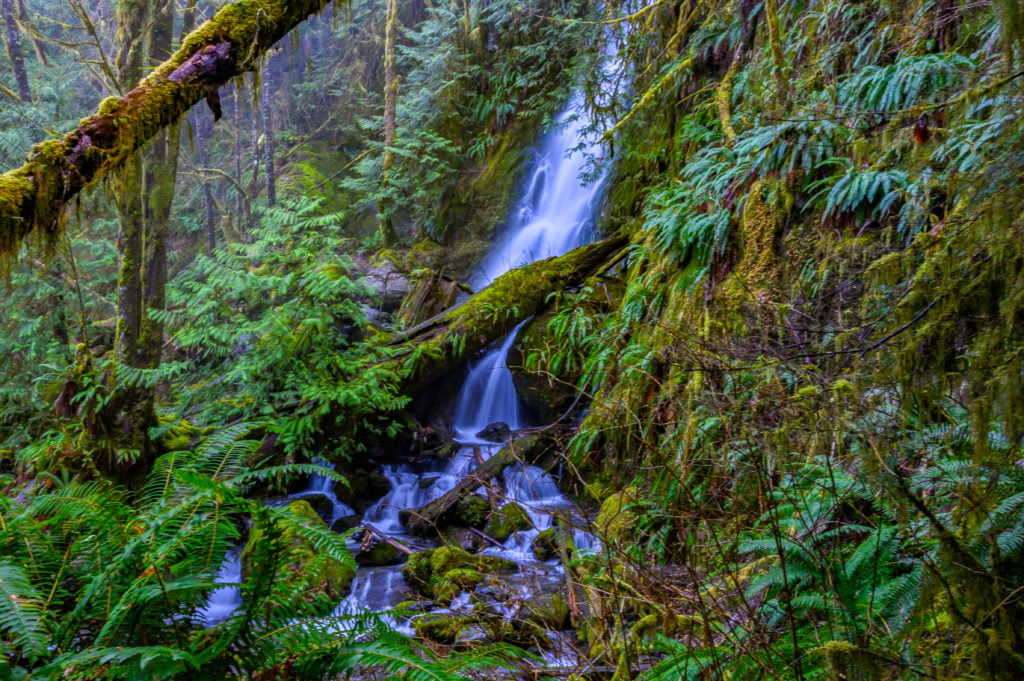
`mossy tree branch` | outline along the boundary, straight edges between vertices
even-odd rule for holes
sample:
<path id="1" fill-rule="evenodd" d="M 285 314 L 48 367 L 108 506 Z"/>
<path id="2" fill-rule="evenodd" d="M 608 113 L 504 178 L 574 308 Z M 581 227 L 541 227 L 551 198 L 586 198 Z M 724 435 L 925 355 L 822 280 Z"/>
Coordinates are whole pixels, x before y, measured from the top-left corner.
<path id="1" fill-rule="evenodd" d="M 254 70 L 263 54 L 302 21 L 325 8 L 328 0 L 238 0 L 226 6 L 183 40 L 181 48 L 124 96 L 105 99 L 94 114 L 82 120 L 78 126 L 61 139 L 48 140 L 34 146 L 24 166 L 0 175 L 0 263 L 11 263 L 24 241 L 34 237 L 51 244 L 60 232 L 64 208 L 82 190 L 115 169 L 169 124 L 174 123 L 204 96 L 209 96 L 233 77 Z"/>

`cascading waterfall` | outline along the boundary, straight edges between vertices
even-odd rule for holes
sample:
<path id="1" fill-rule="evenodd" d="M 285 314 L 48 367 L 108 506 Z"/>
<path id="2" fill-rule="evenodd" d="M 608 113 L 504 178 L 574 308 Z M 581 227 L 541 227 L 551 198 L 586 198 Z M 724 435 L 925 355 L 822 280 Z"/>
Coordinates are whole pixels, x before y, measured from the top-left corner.
<path id="1" fill-rule="evenodd" d="M 588 184 L 581 181 L 589 157 L 598 155 L 598 144 L 585 141 L 584 132 L 590 123 L 580 97 L 575 98 L 557 120 L 557 127 L 544 137 L 521 196 L 513 212 L 507 232 L 481 264 L 472 284 L 479 290 L 510 269 L 543 258 L 561 255 L 591 240 L 606 174 L 602 172 Z M 450 490 L 479 463 L 496 453 L 502 445 L 481 436 L 481 430 L 500 422 L 513 432 L 529 426 L 527 412 L 515 390 L 507 359 L 519 326 L 496 347 L 472 364 L 457 398 L 453 418 L 454 439 L 461 447 L 449 462 L 387 466 L 384 472 L 391 484 L 390 492 L 366 512 L 365 520 L 387 534 L 401 536 L 406 532 L 400 521 L 400 510 L 417 508 Z M 554 524 L 553 513 L 572 508 L 550 475 L 535 466 L 514 465 L 502 472 L 506 495 L 503 504 L 517 502 L 529 515 L 533 528 L 514 533 L 502 547 L 489 547 L 484 553 L 501 555 L 524 566 L 537 564 L 531 548 L 536 535 Z M 350 596 L 338 607 L 338 615 L 383 609 L 401 599 L 394 585 L 395 568 L 361 568 Z M 515 585 L 524 597 L 535 588 L 535 578 L 523 572 Z M 577 545 L 582 549 L 595 547 L 595 538 L 583 531 L 575 530 Z M 558 580 L 563 573 L 556 560 L 539 570 Z M 454 611 L 464 606 L 467 595 L 462 593 L 448 608 Z"/>

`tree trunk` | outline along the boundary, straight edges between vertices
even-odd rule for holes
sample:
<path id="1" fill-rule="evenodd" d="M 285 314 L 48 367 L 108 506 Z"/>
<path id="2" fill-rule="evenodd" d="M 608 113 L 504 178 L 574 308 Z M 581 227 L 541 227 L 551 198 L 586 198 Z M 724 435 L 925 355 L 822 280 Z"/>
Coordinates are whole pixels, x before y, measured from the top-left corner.
<path id="1" fill-rule="evenodd" d="M 576 249 L 561 257 L 542 260 L 504 274 L 488 287 L 459 305 L 411 329 L 393 336 L 390 344 L 399 348 L 393 357 L 361 375 L 356 380 L 393 383 L 401 394 L 412 395 L 491 343 L 509 333 L 517 324 L 542 310 L 550 293 L 570 287 L 577 287 L 622 249 L 628 241 L 620 237 L 611 237 Z"/>
<path id="2" fill-rule="evenodd" d="M 213 196 L 209 178 L 201 177 L 204 195 L 204 220 L 208 251 L 212 258 L 216 246 L 216 225 Z M 208 140 L 212 132 L 212 126 L 208 131 L 206 122 L 210 120 L 205 114 L 193 117 L 193 127 L 196 136 L 199 167 L 205 169 L 209 167 Z M 238 197 L 240 204 L 242 197 Z"/>
<path id="3" fill-rule="evenodd" d="M 181 48 L 123 97 L 104 99 L 95 115 L 89 117 L 61 140 L 49 140 L 36 145 L 23 166 L 0 176 L 0 265 L 9 264 L 23 241 L 34 232 L 52 246 L 61 231 L 63 209 L 82 189 L 124 165 L 131 155 L 166 127 L 175 122 L 198 101 L 241 73 L 253 71 L 262 55 L 297 24 L 326 5 L 326 0 L 240 0 L 225 6 L 183 41 Z"/>
<path id="4" fill-rule="evenodd" d="M 16 79 L 19 96 L 23 102 L 31 102 L 31 91 L 24 60 L 19 34 L 15 20 L 13 0 L 0 0 L 0 8 L 5 27 L 7 53 Z"/>
<path id="5" fill-rule="evenodd" d="M 378 203 L 378 228 L 381 241 L 384 246 L 392 246 L 397 240 L 392 218 L 393 207 L 389 194 L 389 174 L 394 164 L 394 153 L 393 149 L 396 131 L 397 81 L 395 71 L 395 48 L 397 29 L 397 0 L 387 0 L 386 7 L 384 62 L 385 72 L 384 95 L 384 120 L 383 153 L 381 183 L 381 198 Z"/>
<path id="6" fill-rule="evenodd" d="M 263 143 L 262 150 L 263 154 L 267 207 L 273 207 L 276 203 L 276 193 L 274 169 L 274 148 L 272 140 L 272 131 L 268 80 L 270 74 L 265 71 L 260 79 L 259 98 L 259 107 L 261 118 Z"/>

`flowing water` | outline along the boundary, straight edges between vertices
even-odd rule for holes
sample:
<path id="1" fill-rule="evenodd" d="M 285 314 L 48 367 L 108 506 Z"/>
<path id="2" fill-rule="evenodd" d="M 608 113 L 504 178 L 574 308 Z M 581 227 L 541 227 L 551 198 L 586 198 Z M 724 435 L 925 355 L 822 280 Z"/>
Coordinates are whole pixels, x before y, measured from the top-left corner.
<path id="1" fill-rule="evenodd" d="M 600 156 L 599 146 L 587 140 L 583 131 L 591 124 L 579 97 L 558 117 L 556 127 L 542 139 L 520 196 L 512 212 L 506 233 L 482 262 L 472 282 L 477 291 L 510 269 L 544 258 L 561 255 L 592 240 L 606 173 L 601 171 L 589 183 L 581 180 L 590 157 Z M 365 512 L 363 520 L 392 537 L 408 539 L 399 516 L 401 510 L 416 508 L 448 492 L 468 473 L 503 446 L 481 435 L 482 429 L 497 423 L 505 424 L 511 434 L 533 424 L 515 389 L 506 360 L 520 327 L 472 364 L 457 398 L 453 415 L 453 435 L 459 447 L 452 459 L 387 466 L 383 469 L 391 490 Z M 555 513 L 572 514 L 572 505 L 549 474 L 538 467 L 518 464 L 503 471 L 504 503 L 520 503 L 534 527 L 514 533 L 502 546 L 491 546 L 484 551 L 514 560 L 522 569 L 507 581 L 514 594 L 506 602 L 494 604 L 511 618 L 517 614 L 524 598 L 564 581 L 564 568 L 556 561 L 538 562 L 531 547 L 538 533 L 553 526 Z M 336 608 L 337 616 L 386 611 L 409 596 L 398 567 L 359 568 L 349 596 Z M 211 624 L 229 615 L 236 605 L 237 589 L 225 587 L 214 592 L 205 618 Z M 332 521 L 355 512 L 336 499 L 329 479 L 315 475 L 307 489 L 294 497 L 324 494 L 335 504 Z M 578 549 L 594 549 L 597 539 L 578 529 L 574 534 Z M 225 563 L 218 581 L 236 581 L 237 556 Z M 468 594 L 462 594 L 446 607 L 454 612 L 468 607 Z M 408 624 L 386 615 L 385 620 L 400 631 L 410 633 Z M 558 645 L 551 658 L 561 660 L 569 656 Z"/>

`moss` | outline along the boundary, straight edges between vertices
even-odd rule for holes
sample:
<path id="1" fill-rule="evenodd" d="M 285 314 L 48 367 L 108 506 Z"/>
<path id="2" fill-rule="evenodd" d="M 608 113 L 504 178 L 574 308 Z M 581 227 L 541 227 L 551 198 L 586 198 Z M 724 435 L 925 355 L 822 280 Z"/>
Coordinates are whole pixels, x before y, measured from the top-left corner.
<path id="1" fill-rule="evenodd" d="M 467 585 L 479 575 L 480 579 L 474 582 L 474 586 L 483 580 L 483 574 L 517 569 L 516 563 L 496 556 L 474 555 L 451 545 L 414 553 L 402 568 L 401 572 L 409 585 L 425 596 L 441 601 L 451 600 L 463 585 Z"/>
<path id="2" fill-rule="evenodd" d="M 485 499 L 472 493 L 459 500 L 454 509 L 453 514 L 454 521 L 460 525 L 468 527 L 480 528 L 484 526 L 491 509 L 489 502 Z"/>
<path id="3" fill-rule="evenodd" d="M 510 502 L 493 513 L 488 520 L 484 531 L 491 537 L 501 542 L 507 540 L 514 532 L 531 528 L 532 523 L 528 515 L 518 503 Z"/>
<path id="4" fill-rule="evenodd" d="M 437 643 L 450 644 L 457 642 L 463 633 L 473 620 L 470 616 L 439 614 L 432 613 L 414 619 L 412 624 L 417 636 Z"/>
<path id="5" fill-rule="evenodd" d="M 610 496 L 602 503 L 596 522 L 600 535 L 607 541 L 617 541 L 623 539 L 628 539 L 636 524 L 637 519 L 636 513 L 629 507 L 636 503 L 638 492 L 635 487 L 629 487 L 621 492 Z"/>
<path id="6" fill-rule="evenodd" d="M 552 527 L 540 532 L 535 539 L 532 546 L 533 553 L 536 559 L 540 561 L 545 561 L 557 556 L 556 529 Z"/>

